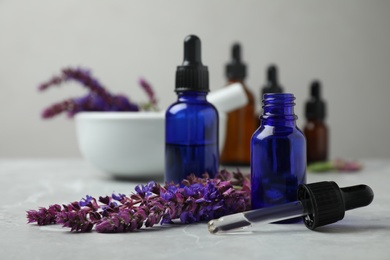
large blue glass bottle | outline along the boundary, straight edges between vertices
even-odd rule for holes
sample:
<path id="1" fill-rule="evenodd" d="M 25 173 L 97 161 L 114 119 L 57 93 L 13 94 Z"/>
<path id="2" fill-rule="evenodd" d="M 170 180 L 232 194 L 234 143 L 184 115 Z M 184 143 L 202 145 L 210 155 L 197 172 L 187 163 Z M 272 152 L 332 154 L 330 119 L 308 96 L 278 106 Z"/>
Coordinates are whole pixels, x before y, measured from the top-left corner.
<path id="1" fill-rule="evenodd" d="M 201 63 L 201 44 L 200 40 L 197 36 L 191 35 L 185 38 L 184 47 L 184 60 L 182 65 L 177 67 L 176 78 L 176 86 L 175 90 L 178 96 L 177 101 L 168 108 L 166 112 L 165 135 L 166 146 L 165 147 L 165 181 L 179 183 L 185 178 L 192 173 L 199 177 L 207 172 L 212 179 L 218 171 L 219 162 L 218 139 L 218 113 L 215 107 L 207 101 L 206 97 L 209 90 L 208 69 Z"/>
<path id="2" fill-rule="evenodd" d="M 263 112 L 261 118 L 261 125 L 254 133 L 251 140 L 251 197 L 252 209 L 256 209 L 294 201 L 297 201 L 297 189 L 298 185 L 306 183 L 306 144 L 304 134 L 296 127 L 296 121 L 297 117 L 294 113 L 295 98 L 293 94 L 283 93 L 285 94 L 264 94 L 263 99 Z"/>

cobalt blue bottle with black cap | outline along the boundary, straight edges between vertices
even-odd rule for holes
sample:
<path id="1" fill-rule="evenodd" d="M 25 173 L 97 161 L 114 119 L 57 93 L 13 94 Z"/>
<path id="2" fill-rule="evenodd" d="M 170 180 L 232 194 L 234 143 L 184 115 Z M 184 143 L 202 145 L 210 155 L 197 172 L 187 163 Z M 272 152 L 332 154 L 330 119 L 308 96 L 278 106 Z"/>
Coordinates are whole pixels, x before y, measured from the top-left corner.
<path id="1" fill-rule="evenodd" d="M 218 138 L 218 113 L 215 107 L 207 101 L 206 97 L 209 91 L 209 79 L 208 68 L 202 64 L 201 57 L 201 41 L 196 35 L 190 35 L 185 38 L 184 45 L 184 60 L 181 66 L 177 66 L 176 77 L 176 84 L 175 91 L 178 97 L 176 102 L 169 107 L 166 112 L 165 127 L 166 128 L 165 137 L 166 144 L 165 149 L 165 181 L 179 183 L 190 174 L 194 174 L 200 178 L 205 172 L 212 178 L 217 174 L 219 163 Z"/>
<path id="2" fill-rule="evenodd" d="M 295 98 L 293 94 L 285 93 L 266 93 L 263 97 L 263 112 L 261 118 L 261 125 L 254 133 L 251 140 L 251 197 L 252 209 L 262 208 L 284 203 L 296 201 L 298 185 L 306 183 L 306 144 L 304 134 L 296 127 L 296 121 L 297 117 L 294 113 Z"/>

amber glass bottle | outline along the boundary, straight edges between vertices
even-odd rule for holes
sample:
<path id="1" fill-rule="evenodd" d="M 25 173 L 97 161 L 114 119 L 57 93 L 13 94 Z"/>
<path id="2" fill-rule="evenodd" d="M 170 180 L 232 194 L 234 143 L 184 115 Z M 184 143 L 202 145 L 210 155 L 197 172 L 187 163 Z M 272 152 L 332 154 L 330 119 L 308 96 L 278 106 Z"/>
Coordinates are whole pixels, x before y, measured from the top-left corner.
<path id="1" fill-rule="evenodd" d="M 230 84 L 239 82 L 243 85 L 248 99 L 248 104 L 241 108 L 227 114 L 226 137 L 220 159 L 221 164 L 229 166 L 250 166 L 250 142 L 252 135 L 256 129 L 255 121 L 253 119 L 255 116 L 255 100 L 253 95 L 245 84 L 244 80 L 246 76 L 246 65 L 241 60 L 241 46 L 237 43 L 232 46 L 232 60 L 226 67 L 226 74 L 228 81 L 228 88 Z"/>
<path id="2" fill-rule="evenodd" d="M 308 102 L 306 103 L 305 114 L 307 121 L 306 125 L 304 127 L 304 134 L 306 138 L 307 142 L 307 163 L 309 164 L 315 162 L 328 161 L 328 128 L 324 120 L 326 116 L 326 104 L 321 98 L 321 86 L 319 81 L 315 81 L 311 84 L 310 97 Z"/>

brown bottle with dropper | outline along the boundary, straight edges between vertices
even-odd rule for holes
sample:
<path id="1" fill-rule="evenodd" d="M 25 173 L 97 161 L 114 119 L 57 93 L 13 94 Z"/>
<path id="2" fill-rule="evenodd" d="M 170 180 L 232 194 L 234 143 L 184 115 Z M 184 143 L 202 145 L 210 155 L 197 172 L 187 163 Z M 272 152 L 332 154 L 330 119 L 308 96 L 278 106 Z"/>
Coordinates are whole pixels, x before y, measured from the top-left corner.
<path id="1" fill-rule="evenodd" d="M 228 80 L 227 88 L 230 84 L 237 83 L 241 83 L 246 93 L 248 100 L 248 104 L 241 108 L 228 113 L 227 115 L 226 136 L 220 159 L 220 163 L 227 166 L 250 166 L 250 141 L 252 135 L 257 128 L 253 119 L 255 115 L 255 100 L 253 95 L 245 84 L 244 80 L 246 76 L 246 65 L 241 60 L 241 45 L 237 43 L 232 46 L 232 61 L 226 65 L 226 76 Z"/>
<path id="2" fill-rule="evenodd" d="M 310 99 L 307 101 L 305 109 L 305 115 L 307 122 L 304 128 L 304 134 L 306 138 L 307 148 L 307 163 L 309 164 L 315 162 L 322 162 L 328 160 L 328 128 L 324 120 L 326 116 L 326 103 L 321 98 L 321 85 L 319 81 L 315 81 L 311 84 L 310 91 Z"/>
<path id="3" fill-rule="evenodd" d="M 267 79 L 266 83 L 261 90 L 261 95 L 260 100 L 263 100 L 263 95 L 267 93 L 283 93 L 283 89 L 280 85 L 278 79 L 278 70 L 276 66 L 277 65 L 270 65 L 267 70 Z M 261 110 L 259 115 L 255 118 L 255 120 L 257 127 L 261 125 L 261 121 L 260 120 Z"/>

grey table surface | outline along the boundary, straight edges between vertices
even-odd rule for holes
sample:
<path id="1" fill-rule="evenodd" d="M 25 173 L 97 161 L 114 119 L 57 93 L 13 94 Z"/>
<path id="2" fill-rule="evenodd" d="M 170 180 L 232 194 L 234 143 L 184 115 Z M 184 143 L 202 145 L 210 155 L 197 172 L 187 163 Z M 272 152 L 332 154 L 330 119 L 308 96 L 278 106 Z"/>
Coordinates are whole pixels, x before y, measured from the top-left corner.
<path id="1" fill-rule="evenodd" d="M 131 233 L 119 234 L 102 234 L 95 232 L 76 234 L 58 225 L 42 226 L 26 224 L 26 210 L 35 209 L 57 203 L 66 203 L 78 200 L 88 194 L 93 196 L 108 195 L 112 192 L 130 194 L 136 185 L 148 181 L 140 179 L 128 181 L 114 179 L 80 159 L 38 159 L 0 159 L 0 259 L 216 259 L 261 259 L 266 257 L 272 259 L 327 259 L 331 257 L 337 259 L 390 259 L 390 160 L 364 160 L 364 171 L 356 173 L 334 173 L 318 174 L 308 173 L 307 179 L 309 183 L 326 180 L 336 181 L 341 187 L 364 183 L 372 187 L 375 193 L 374 201 L 370 206 L 348 212 L 342 221 L 315 231 L 308 230 L 302 223 L 290 224 L 268 224 L 255 227 L 252 232 L 234 235 L 210 235 L 205 223 L 187 225 L 159 226 Z"/>

